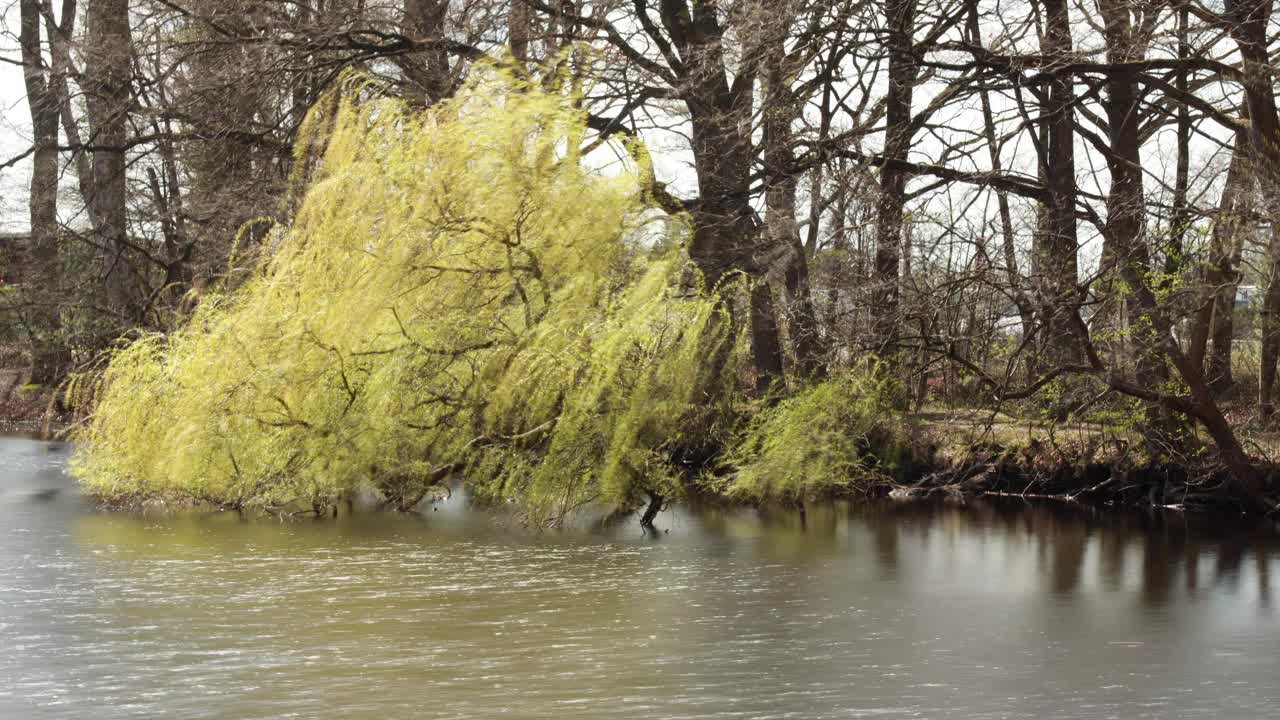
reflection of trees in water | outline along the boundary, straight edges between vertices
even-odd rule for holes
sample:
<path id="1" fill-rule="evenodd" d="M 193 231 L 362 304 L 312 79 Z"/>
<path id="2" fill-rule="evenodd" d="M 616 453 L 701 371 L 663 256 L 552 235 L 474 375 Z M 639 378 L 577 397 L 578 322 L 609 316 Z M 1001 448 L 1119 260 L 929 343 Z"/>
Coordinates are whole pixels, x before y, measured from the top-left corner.
<path id="1" fill-rule="evenodd" d="M 1100 576 L 1104 589 L 1114 592 L 1122 589 L 1125 575 L 1125 550 L 1127 546 L 1127 539 L 1125 534 L 1120 532 L 1098 532 L 1098 539 L 1100 562 Z"/>
<path id="2" fill-rule="evenodd" d="M 1184 545 L 1184 569 L 1185 589 L 1189 592 L 1196 592 L 1199 588 L 1199 571 L 1200 549 L 1194 544 L 1188 543 Z"/>
<path id="3" fill-rule="evenodd" d="M 1271 609 L 1271 592 L 1269 572 L 1269 568 L 1271 559 L 1267 553 L 1261 549 L 1256 549 L 1254 555 L 1257 566 L 1257 571 L 1259 582 L 1259 603 L 1260 607 L 1267 610 Z"/>
<path id="4" fill-rule="evenodd" d="M 1141 598 L 1144 605 L 1155 607 L 1165 604 L 1169 599 L 1180 556 L 1176 551 L 1183 543 L 1178 539 L 1186 537 L 1179 533 L 1171 533 L 1166 523 L 1157 517 L 1143 544 Z"/>
<path id="5" fill-rule="evenodd" d="M 1244 543 L 1233 542 L 1224 544 L 1218 550 L 1215 557 L 1215 571 L 1214 578 L 1215 584 L 1222 584 L 1234 589 L 1238 588 L 1240 571 L 1242 564 L 1244 552 Z"/>
<path id="6" fill-rule="evenodd" d="M 852 527 L 859 527 L 871 541 L 866 551 L 872 553 L 884 579 L 897 576 L 902 560 L 902 542 L 909 537 L 926 554 L 930 543 L 967 534 L 998 540 L 1012 547 L 1030 548 L 1049 594 L 1076 593 L 1086 581 L 1109 593 L 1135 589 L 1143 606 L 1158 607 L 1168 603 L 1180 585 L 1188 593 L 1202 589 L 1202 584 L 1238 590 L 1245 562 L 1252 564 L 1262 605 L 1269 608 L 1271 592 L 1270 565 L 1280 553 L 1280 536 L 1267 528 L 1241 529 L 1238 518 L 1213 519 L 1160 511 L 1125 511 L 1057 503 L 1038 503 L 999 499 L 987 499 L 962 502 L 850 503 L 842 515 Z M 857 532 L 832 533 L 834 515 L 810 507 L 803 535 L 811 540 L 826 538 L 825 546 L 838 537 Z M 1201 556 L 1212 558 L 1212 578 L 1202 577 Z M 782 513 L 774 513 L 768 521 L 777 528 L 786 526 Z"/>
<path id="7" fill-rule="evenodd" d="M 898 523 L 879 515 L 874 528 L 875 548 L 878 565 L 885 577 L 893 577 L 896 573 L 899 555 Z"/>
<path id="8" fill-rule="evenodd" d="M 702 557 L 743 558 L 745 562 L 781 562 L 790 565 L 815 565 L 836 558 L 862 556 L 870 580 L 895 580 L 915 574 L 909 565 L 922 557 L 943 556 L 999 545 L 1026 556 L 1046 595 L 1068 595 L 1089 588 L 1111 593 L 1134 591 L 1143 607 L 1163 607 L 1179 594 L 1215 588 L 1255 594 L 1262 609 L 1271 608 L 1271 565 L 1280 553 L 1280 536 L 1264 528 L 1240 530 L 1238 517 L 1221 522 L 1163 512 L 1123 512 L 1057 503 L 1035 503 L 992 499 L 957 502 L 814 503 L 803 516 L 791 509 L 726 507 L 684 508 L 681 523 L 696 529 Z M 280 549 L 326 542 L 400 540 L 429 534 L 439 541 L 462 541 L 506 535 L 506 531 L 481 514 L 457 526 L 432 522 L 432 517 L 357 514 L 343 522 L 295 522 L 282 532 L 278 523 L 244 522 L 229 516 L 172 518 L 159 525 L 115 516 L 90 516 L 79 523 L 77 536 L 120 553 L 168 556 L 216 551 L 234 553 L 247 544 Z M 1012 569 L 987 565 L 991 574 L 1008 573 Z M 615 529 L 622 537 L 635 528 Z"/>
<path id="9" fill-rule="evenodd" d="M 1115 591 L 1124 587 L 1126 558 L 1134 551 L 1140 551 L 1141 569 L 1139 592 L 1142 604 L 1152 607 L 1162 606 L 1169 601 L 1180 581 L 1187 591 L 1197 591 L 1202 583 L 1200 557 L 1206 555 L 1213 557 L 1214 568 L 1211 584 L 1217 586 L 1238 587 L 1245 554 L 1252 553 L 1256 563 L 1259 592 L 1264 595 L 1270 592 L 1269 566 L 1274 556 L 1280 553 L 1280 538 L 1265 528 L 1243 531 L 1230 525 L 1239 523 L 1238 518 L 1223 519 L 1220 525 L 1209 519 L 1192 518 L 1169 512 L 1094 512 L 1076 511 L 1073 518 L 1058 521 L 1074 524 L 1078 531 L 1058 538 L 1056 549 L 1069 555 L 1076 553 L 1075 542 L 1083 534 L 1096 536 L 1099 553 L 1099 572 L 1104 590 Z M 1072 510 L 1060 510 L 1055 513 L 1059 518 L 1072 514 Z M 1052 511 L 1037 509 L 1027 512 L 1038 514 Z M 1062 541 L 1069 537 L 1070 547 L 1064 548 Z"/>
<path id="10" fill-rule="evenodd" d="M 888 502 L 812 503 L 803 519 L 792 509 L 747 510 L 736 507 L 682 510 L 681 533 L 693 528 L 697 555 L 710 562 L 730 561 L 744 568 L 776 563 L 792 568 L 818 568 L 832 563 L 849 566 L 853 578 L 931 583 L 922 559 L 965 562 L 991 574 L 992 579 L 1027 577 L 1045 596 L 1060 597 L 1086 592 L 1131 593 L 1135 604 L 1157 610 L 1183 597 L 1213 589 L 1255 595 L 1262 610 L 1272 609 L 1271 565 L 1280 554 L 1280 537 L 1266 529 L 1242 529 L 1168 512 L 1119 512 L 1055 503 L 986 500 L 963 502 Z M 457 527 L 411 516 L 356 515 L 346 520 L 280 524 L 241 520 L 225 515 L 170 519 L 156 523 L 112 515 L 89 515 L 78 524 L 76 537 L 90 546 L 110 548 L 112 557 L 136 557 L 141 560 L 193 556 L 237 556 L 248 545 L 267 553 L 288 552 L 327 543 L 379 544 L 431 537 L 433 548 L 485 538 L 502 543 L 548 542 L 549 537 L 511 538 L 505 530 L 478 516 Z M 662 578 L 662 565 L 644 571 Z"/>
<path id="11" fill-rule="evenodd" d="M 1076 589 L 1079 584 L 1089 537 L 1089 530 L 1083 523 L 1069 522 L 1061 522 L 1055 518 L 1051 523 L 1052 535 L 1047 538 L 1045 545 L 1052 543 L 1052 593 L 1067 593 Z"/>

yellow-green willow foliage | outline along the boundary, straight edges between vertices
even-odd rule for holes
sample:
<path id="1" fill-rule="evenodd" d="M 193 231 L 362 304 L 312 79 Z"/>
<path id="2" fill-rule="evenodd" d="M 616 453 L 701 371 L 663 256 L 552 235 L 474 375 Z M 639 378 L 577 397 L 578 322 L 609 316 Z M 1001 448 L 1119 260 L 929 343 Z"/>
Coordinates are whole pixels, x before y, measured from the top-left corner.
<path id="1" fill-rule="evenodd" d="M 706 367 L 733 368 L 704 360 L 729 350 L 718 303 L 705 293 L 685 291 L 691 271 L 671 243 L 652 240 L 655 213 L 644 204 L 635 175 L 606 176 L 585 168 L 579 153 L 585 121 L 567 99 L 494 72 L 470 85 L 456 99 L 416 115 L 392 99 L 358 102 L 347 92 L 313 113 L 298 153 L 311 178 L 291 226 L 268 238 L 274 253 L 231 295 L 206 298 L 184 329 L 141 339 L 118 351 L 93 389 L 94 415 L 75 437 L 82 445 L 73 469 L 93 493 L 116 500 L 162 496 L 197 498 L 244 507 L 278 507 L 294 501 L 321 508 L 362 487 L 380 488 L 410 502 L 448 470 L 467 466 L 467 476 L 492 498 L 525 498 L 541 519 L 592 499 L 625 504 L 672 473 L 663 460 L 689 433 L 706 431 L 719 382 Z"/>
<path id="2" fill-rule="evenodd" d="M 845 369 L 756 414 L 727 455 L 728 464 L 736 468 L 723 490 L 729 494 L 753 500 L 776 499 L 794 502 L 840 490 L 871 486 L 895 473 L 897 460 L 905 445 L 895 409 L 895 382 L 880 366 Z"/>

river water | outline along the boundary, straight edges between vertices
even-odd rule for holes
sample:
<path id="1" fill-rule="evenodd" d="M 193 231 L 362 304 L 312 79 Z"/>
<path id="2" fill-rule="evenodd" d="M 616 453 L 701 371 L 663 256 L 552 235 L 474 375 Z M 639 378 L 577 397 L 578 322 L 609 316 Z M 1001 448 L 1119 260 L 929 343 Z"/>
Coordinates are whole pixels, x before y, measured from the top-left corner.
<path id="1" fill-rule="evenodd" d="M 362 512 L 322 521 L 245 520 L 227 513 L 157 517 L 95 511 L 64 473 L 67 447 L 24 439 L 0 438 L 0 718 L 612 718 L 1280 718 L 1280 542 L 1264 532 L 1228 531 L 1176 515 L 1098 513 L 1074 507 L 997 503 L 818 507 L 806 514 L 713 510 L 661 514 L 658 538 L 648 538 L 632 523 L 604 533 L 585 530 L 531 533 L 455 499 L 417 517 Z"/>

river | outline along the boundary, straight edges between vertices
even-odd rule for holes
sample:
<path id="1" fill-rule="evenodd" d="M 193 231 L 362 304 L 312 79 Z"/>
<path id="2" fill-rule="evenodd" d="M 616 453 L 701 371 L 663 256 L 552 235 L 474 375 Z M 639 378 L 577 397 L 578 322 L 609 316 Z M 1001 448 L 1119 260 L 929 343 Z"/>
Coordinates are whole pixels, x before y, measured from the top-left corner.
<path id="1" fill-rule="evenodd" d="M 245 520 L 231 513 L 146 516 L 96 511 L 64 472 L 68 447 L 15 437 L 0 440 L 0 718 L 610 718 L 1259 718 L 1280 716 L 1280 542 L 1267 532 L 1233 531 L 1177 515 L 1106 513 L 1068 506 L 997 503 L 823 506 L 798 514 L 715 509 L 662 513 L 654 539 L 631 523 L 610 531 L 531 532 L 454 499 L 416 517 L 362 511 L 322 521 Z"/>

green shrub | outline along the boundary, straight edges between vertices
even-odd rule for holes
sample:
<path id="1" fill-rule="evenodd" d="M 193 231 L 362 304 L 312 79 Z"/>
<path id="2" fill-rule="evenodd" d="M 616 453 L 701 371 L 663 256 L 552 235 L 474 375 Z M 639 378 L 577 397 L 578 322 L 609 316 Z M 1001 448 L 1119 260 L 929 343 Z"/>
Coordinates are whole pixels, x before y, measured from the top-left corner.
<path id="1" fill-rule="evenodd" d="M 738 468 L 726 490 L 745 499 L 796 501 L 833 491 L 859 487 L 894 473 L 904 441 L 895 401 L 899 393 L 894 381 L 880 366 L 842 371 L 756 414 L 727 458 L 729 465 Z"/>

